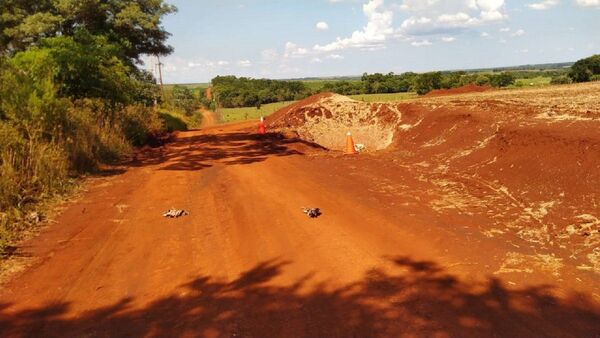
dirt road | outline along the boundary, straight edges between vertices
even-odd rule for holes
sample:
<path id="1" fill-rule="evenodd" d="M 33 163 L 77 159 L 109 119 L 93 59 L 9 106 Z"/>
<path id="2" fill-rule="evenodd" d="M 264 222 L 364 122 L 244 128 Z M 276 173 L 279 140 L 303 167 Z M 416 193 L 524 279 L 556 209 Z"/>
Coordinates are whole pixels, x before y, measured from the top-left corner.
<path id="1" fill-rule="evenodd" d="M 230 125 L 183 133 L 168 147 L 140 152 L 129 166 L 91 181 L 82 199 L 68 206 L 55 223 L 23 247 L 22 254 L 33 256 L 32 265 L 0 290 L 0 336 L 72 336 L 339 337 L 403 336 L 469 337 L 594 336 L 600 333 L 597 275 L 583 271 L 556 278 L 552 271 L 520 273 L 502 270 L 505 253 L 519 249 L 513 244 L 486 238 L 472 228 L 477 220 L 455 217 L 437 218 L 420 199 L 433 198 L 429 194 L 405 196 L 399 182 L 418 191 L 423 182 L 395 163 L 373 155 L 344 157 L 304 142 L 284 139 L 274 134 L 263 138 L 241 129 L 249 125 Z M 189 210 L 190 215 L 175 220 L 161 217 L 161 212 L 172 207 Z M 321 207 L 323 216 L 311 220 L 300 211 L 303 206 Z"/>
<path id="2" fill-rule="evenodd" d="M 202 107 L 201 111 L 203 119 L 202 118 L 201 128 L 204 128 L 216 125 L 218 123 L 218 119 L 215 112 L 210 111 L 203 108 Z"/>

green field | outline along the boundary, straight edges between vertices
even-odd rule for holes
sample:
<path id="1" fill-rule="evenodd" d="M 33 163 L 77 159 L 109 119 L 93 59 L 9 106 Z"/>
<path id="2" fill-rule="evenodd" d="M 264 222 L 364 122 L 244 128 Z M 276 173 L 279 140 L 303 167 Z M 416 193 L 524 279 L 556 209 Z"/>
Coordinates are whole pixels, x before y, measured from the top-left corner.
<path id="1" fill-rule="evenodd" d="M 230 122 L 248 120 L 257 119 L 261 116 L 267 116 L 288 105 L 294 103 L 294 101 L 288 101 L 284 102 L 280 102 L 262 105 L 260 111 L 254 107 L 232 108 L 222 108 L 218 110 L 218 112 L 222 122 Z M 386 102 L 399 101 L 417 97 L 417 94 L 413 93 L 393 93 L 391 94 L 372 94 L 354 95 L 350 97 L 356 100 L 367 102 Z"/>
<path id="2" fill-rule="evenodd" d="M 514 88 L 533 87 L 537 87 L 550 85 L 551 78 L 549 77 L 545 77 L 539 76 L 541 77 L 537 77 L 528 79 L 518 79 L 516 80 L 514 85 L 507 87 L 510 88 Z"/>
<path id="3" fill-rule="evenodd" d="M 314 91 L 320 91 L 326 81 L 322 80 L 305 80 L 307 81 L 302 81 L 303 84 L 311 90 Z"/>
<path id="4" fill-rule="evenodd" d="M 173 87 L 176 85 L 184 87 L 186 87 L 193 90 L 193 89 L 202 88 L 204 89 L 209 87 L 209 83 L 191 83 L 187 84 L 165 84 L 164 87 L 165 90 L 172 90 L 172 86 Z"/>
<path id="5" fill-rule="evenodd" d="M 365 102 L 388 102 L 399 101 L 418 97 L 417 93 L 410 92 L 406 93 L 400 93 L 378 94 L 367 94 L 351 95 L 350 97 L 353 99 Z"/>
<path id="6" fill-rule="evenodd" d="M 255 107 L 231 108 L 222 108 L 218 109 L 219 116 L 221 117 L 222 122 L 230 122 L 248 120 L 254 119 L 258 119 L 262 116 L 267 116 L 284 107 L 292 103 L 292 101 L 288 101 L 284 102 L 280 102 L 267 104 L 262 105 L 260 109 L 258 109 Z"/>

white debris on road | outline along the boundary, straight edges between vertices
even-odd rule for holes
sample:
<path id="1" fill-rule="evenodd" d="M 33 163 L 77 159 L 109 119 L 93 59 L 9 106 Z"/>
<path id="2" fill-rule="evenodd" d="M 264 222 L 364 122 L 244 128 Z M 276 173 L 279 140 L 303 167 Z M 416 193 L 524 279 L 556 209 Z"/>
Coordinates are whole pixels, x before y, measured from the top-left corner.
<path id="1" fill-rule="evenodd" d="M 188 212 L 184 210 L 174 209 L 170 209 L 163 214 L 163 217 L 173 218 L 177 218 L 183 216 L 189 215 L 189 212 Z"/>

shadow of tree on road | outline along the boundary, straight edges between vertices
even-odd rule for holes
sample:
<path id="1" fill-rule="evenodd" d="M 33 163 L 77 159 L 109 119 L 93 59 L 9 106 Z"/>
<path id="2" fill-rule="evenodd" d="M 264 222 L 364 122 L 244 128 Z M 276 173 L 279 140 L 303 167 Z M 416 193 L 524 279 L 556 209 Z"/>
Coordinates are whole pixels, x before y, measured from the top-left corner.
<path id="1" fill-rule="evenodd" d="M 274 280 L 289 263 L 278 260 L 263 262 L 228 283 L 206 276 L 200 276 L 183 285 L 177 294 L 156 300 L 141 309 L 133 305 L 134 299 L 125 298 L 113 305 L 88 312 L 76 318 L 67 318 L 70 304 L 60 303 L 14 313 L 10 310 L 11 304 L 0 304 L 0 336 L 146 336 L 289 337 L 398 337 L 402 335 L 466 337 L 557 337 L 597 337 L 600 332 L 599 311 L 583 294 L 574 294 L 565 299 L 553 297 L 551 287 L 543 285 L 518 289 L 507 289 L 498 279 L 490 278 L 485 283 L 475 284 L 463 282 L 444 270 L 434 262 L 416 261 L 408 257 L 396 257 L 391 259 L 394 265 L 394 272 L 372 269 L 359 281 L 338 287 L 327 283 L 311 283 L 311 276 L 302 277 L 291 285 L 279 286 Z"/>
<path id="2" fill-rule="evenodd" d="M 280 133 L 272 133 L 261 135 L 243 132 L 231 132 L 229 133 L 193 135 L 194 136 L 180 136 L 167 146 L 163 148 L 151 149 L 145 149 L 136 153 L 130 164 L 134 166 L 163 165 L 160 170 L 199 170 L 210 167 L 217 163 L 229 165 L 240 164 L 248 164 L 263 161 L 270 157 L 277 156 L 303 155 L 303 150 L 323 150 L 326 149 L 316 144 L 295 138 L 294 139 L 286 138 Z"/>

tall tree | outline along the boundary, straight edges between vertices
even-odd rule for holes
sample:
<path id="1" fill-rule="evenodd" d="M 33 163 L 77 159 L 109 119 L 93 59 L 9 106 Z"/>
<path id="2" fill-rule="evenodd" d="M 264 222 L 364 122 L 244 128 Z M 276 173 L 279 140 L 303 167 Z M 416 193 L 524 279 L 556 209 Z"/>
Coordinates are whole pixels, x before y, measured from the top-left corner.
<path id="1" fill-rule="evenodd" d="M 101 35 L 107 37 L 110 42 L 118 45 L 122 48 L 124 60 L 130 63 L 139 62 L 141 55 L 146 54 L 166 55 L 172 52 L 172 47 L 166 44 L 169 34 L 162 25 L 162 17 L 167 14 L 175 12 L 177 8 L 160 0 L 1 0 L 0 5 L 0 54 L 12 54 L 37 44 L 41 39 L 56 36 L 72 36 L 80 29 L 85 29 L 93 35 Z"/>

